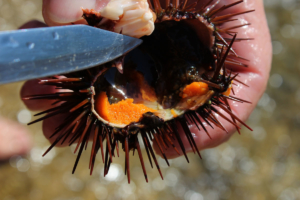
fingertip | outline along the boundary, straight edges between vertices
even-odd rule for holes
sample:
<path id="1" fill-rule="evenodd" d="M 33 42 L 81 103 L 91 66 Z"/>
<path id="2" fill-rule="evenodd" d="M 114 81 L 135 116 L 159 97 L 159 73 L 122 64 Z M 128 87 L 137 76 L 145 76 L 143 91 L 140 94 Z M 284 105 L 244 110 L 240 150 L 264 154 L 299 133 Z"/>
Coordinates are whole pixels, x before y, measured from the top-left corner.
<path id="1" fill-rule="evenodd" d="M 96 0 L 63 0 L 65 1 L 57 0 L 43 0 L 43 16 L 46 23 L 51 26 L 56 25 L 69 24 L 73 22 L 75 22 L 82 19 L 82 13 L 83 15 L 81 8 L 86 8 L 93 9 L 95 8 Z"/>

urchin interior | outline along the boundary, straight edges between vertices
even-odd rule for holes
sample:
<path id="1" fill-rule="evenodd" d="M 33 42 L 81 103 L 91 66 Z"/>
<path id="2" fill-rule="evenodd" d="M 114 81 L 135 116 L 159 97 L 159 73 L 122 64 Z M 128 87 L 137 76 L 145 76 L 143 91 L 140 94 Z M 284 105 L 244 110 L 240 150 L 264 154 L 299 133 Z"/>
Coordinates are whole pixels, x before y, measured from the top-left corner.
<path id="1" fill-rule="evenodd" d="M 109 68 L 103 75 L 99 76 L 94 85 L 96 94 L 96 105 L 97 103 L 97 97 L 101 92 L 105 92 L 111 105 L 119 102 L 128 98 L 132 98 L 136 104 L 142 104 L 153 109 L 158 110 L 154 114 L 165 121 L 169 120 L 184 113 L 187 110 L 184 105 L 186 102 L 182 100 L 181 92 L 185 86 L 194 82 L 201 82 L 201 80 L 211 76 L 215 68 L 215 60 L 213 54 L 213 37 L 211 27 L 197 19 L 189 19 L 191 20 L 173 21 L 175 20 L 165 21 L 155 24 L 155 30 L 151 35 L 142 37 L 143 42 L 139 47 L 128 53 L 125 57 L 123 65 L 123 71 L 122 75 L 116 68 Z M 210 92 L 202 97 L 198 103 L 202 105 L 208 101 L 214 92 Z M 123 127 L 129 124 L 117 125 L 112 124 L 112 126 Z M 110 123 L 104 119 L 100 116 L 100 120 L 106 123 Z M 150 95 L 155 96 L 155 100 L 151 99 Z M 145 92 L 148 98 L 143 97 Z M 139 122 L 144 121 L 142 119 L 134 122 Z"/>

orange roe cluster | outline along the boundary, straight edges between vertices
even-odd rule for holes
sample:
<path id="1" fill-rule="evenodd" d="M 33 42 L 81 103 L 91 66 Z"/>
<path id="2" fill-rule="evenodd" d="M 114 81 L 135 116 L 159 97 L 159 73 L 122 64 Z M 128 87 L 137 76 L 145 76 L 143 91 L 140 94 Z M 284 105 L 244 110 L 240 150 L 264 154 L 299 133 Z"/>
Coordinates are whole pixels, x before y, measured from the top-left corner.
<path id="1" fill-rule="evenodd" d="M 183 89 L 181 97 L 183 98 L 187 98 L 195 96 L 200 96 L 206 94 L 209 90 L 208 85 L 206 83 L 202 82 L 194 82 L 188 85 Z"/>
<path id="2" fill-rule="evenodd" d="M 125 124 L 127 125 L 133 122 L 138 122 L 144 113 L 149 112 L 155 112 L 156 110 L 149 108 L 142 104 L 134 104 L 132 99 L 129 98 L 125 100 L 123 100 L 115 104 L 110 104 L 107 97 L 105 92 L 101 92 L 97 98 L 95 105 L 96 110 L 101 117 L 107 121 L 111 123 L 118 124 Z"/>
<path id="3" fill-rule="evenodd" d="M 178 117 L 178 116 L 174 110 L 175 109 L 171 109 L 171 114 L 172 114 L 174 118 Z"/>

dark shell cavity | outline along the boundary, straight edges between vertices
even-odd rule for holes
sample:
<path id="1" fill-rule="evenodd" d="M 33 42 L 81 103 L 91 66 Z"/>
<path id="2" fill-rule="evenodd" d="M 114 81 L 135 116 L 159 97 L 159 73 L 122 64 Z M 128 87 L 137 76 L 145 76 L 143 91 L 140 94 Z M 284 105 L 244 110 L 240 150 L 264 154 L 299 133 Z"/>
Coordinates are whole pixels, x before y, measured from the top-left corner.
<path id="1" fill-rule="evenodd" d="M 104 75 L 100 76 L 94 86 L 97 94 L 100 90 L 105 89 L 111 103 L 128 98 L 139 99 L 139 85 L 137 81 L 137 74 L 142 75 L 147 83 L 154 89 L 159 103 L 164 108 L 176 108 L 176 104 L 181 100 L 180 94 L 184 86 L 194 82 L 201 81 L 202 78 L 210 77 L 215 68 L 215 60 L 211 48 L 203 44 L 196 33 L 188 24 L 183 21 L 178 21 L 166 21 L 156 24 L 155 30 L 151 36 L 145 36 L 141 38 L 143 41 L 142 45 L 130 52 L 125 57 L 123 67 L 123 75 L 115 68 L 109 69 Z M 109 87 L 102 87 L 106 83 Z"/>
<path id="2" fill-rule="evenodd" d="M 173 6 L 168 0 L 166 9 L 162 8 L 158 0 L 148 1 L 150 6 L 157 16 L 155 30 L 152 35 L 143 37 L 143 44 L 122 58 L 91 69 L 62 75 L 66 78 L 57 77 L 50 77 L 40 81 L 40 84 L 55 86 L 59 89 L 67 89 L 67 92 L 59 92 L 48 94 L 35 95 L 24 98 L 25 100 L 40 99 L 55 99 L 55 107 L 36 114 L 36 116 L 47 114 L 28 124 L 35 123 L 59 114 L 69 114 L 56 129 L 51 137 L 55 137 L 55 141 L 44 154 L 45 155 L 58 143 L 71 145 L 77 142 L 76 152 L 78 153 L 73 170 L 74 173 L 83 151 L 88 144 L 89 138 L 93 138 L 89 167 L 92 174 L 97 152 L 101 154 L 104 165 L 104 176 L 108 173 L 114 155 L 119 155 L 119 143 L 125 153 L 125 172 L 130 183 L 129 150 L 137 151 L 146 181 L 148 181 L 145 165 L 140 146 L 139 135 L 144 145 L 151 168 L 154 164 L 162 176 L 151 142 L 157 145 L 165 161 L 169 165 L 168 159 L 164 151 L 168 148 L 173 148 L 178 154 L 182 152 L 189 163 L 185 147 L 178 131 L 179 127 L 184 133 L 192 150 L 200 156 L 200 153 L 189 128 L 189 124 L 194 124 L 199 130 L 203 130 L 211 138 L 206 126 L 216 127 L 228 132 L 219 120 L 221 118 L 230 123 L 240 132 L 239 123 L 252 130 L 231 111 L 229 101 L 235 101 L 241 103 L 251 103 L 234 96 L 234 87 L 238 84 L 245 84 L 238 80 L 238 74 L 230 70 L 230 66 L 239 67 L 247 67 L 245 59 L 240 57 L 234 50 L 232 46 L 235 41 L 251 40 L 251 38 L 239 38 L 231 30 L 248 25 L 233 26 L 225 29 L 221 28 L 223 24 L 232 22 L 236 16 L 254 11 L 252 10 L 236 13 L 225 14 L 220 16 L 220 12 L 242 3 L 242 0 L 218 8 L 214 7 L 221 1 L 210 0 L 198 10 L 195 10 L 197 3 L 189 4 L 187 0 L 175 1 Z M 131 97 L 137 103 L 147 104 L 140 89 L 146 89 L 146 95 L 156 97 L 155 103 L 161 106 L 161 110 L 170 112 L 181 110 L 171 117 L 163 117 L 155 112 L 145 112 L 140 119 L 125 126 L 116 126 L 102 119 L 96 111 L 95 106 L 98 97 L 101 92 L 105 92 L 111 106 Z M 209 91 L 205 97 L 199 100 L 199 106 L 195 106 L 191 109 L 184 109 L 181 93 L 184 87 L 195 82 L 202 82 L 208 85 Z M 84 11 L 84 17 L 91 26 L 112 30 L 115 22 L 109 20 L 101 24 L 103 18 L 95 12 Z M 178 141 L 180 149 L 175 146 L 173 139 Z M 230 89 L 232 94 L 228 95 Z"/>
<path id="3" fill-rule="evenodd" d="M 214 58 L 212 52 L 209 47 L 204 45 L 192 28 L 183 21 L 175 22 L 177 21 L 165 21 L 156 24 L 156 28 L 152 35 L 143 37 L 143 43 L 140 47 L 142 51 L 147 52 L 153 60 L 154 66 L 157 72 L 157 78 L 154 87 L 158 98 L 158 102 L 165 108 L 174 108 L 180 99 L 179 92 L 186 85 L 196 81 L 200 81 L 203 76 L 207 76 L 214 68 Z M 211 35 L 209 38 L 214 36 Z"/>

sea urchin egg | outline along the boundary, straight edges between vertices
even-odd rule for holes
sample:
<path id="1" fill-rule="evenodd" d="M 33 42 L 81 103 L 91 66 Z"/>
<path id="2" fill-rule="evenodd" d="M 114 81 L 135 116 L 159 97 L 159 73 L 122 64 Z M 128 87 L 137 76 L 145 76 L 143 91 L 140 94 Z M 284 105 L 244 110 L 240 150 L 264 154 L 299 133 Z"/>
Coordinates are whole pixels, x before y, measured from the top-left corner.
<path id="1" fill-rule="evenodd" d="M 242 60 L 231 47 L 235 40 L 247 40 L 247 38 L 239 38 L 230 30 L 244 25 L 223 29 L 220 25 L 231 22 L 233 17 L 252 11 L 219 15 L 223 11 L 244 2 L 240 1 L 220 7 L 216 7 L 220 1 L 211 0 L 196 11 L 196 3 L 189 4 L 187 0 L 170 2 L 166 0 L 166 7 L 162 8 L 158 0 L 149 1 L 141 0 L 111 0 L 99 13 L 93 10 L 83 9 L 83 16 L 89 25 L 143 39 L 142 45 L 122 57 L 110 62 L 91 69 L 63 75 L 64 78 L 52 77 L 41 81 L 40 84 L 53 85 L 61 89 L 68 89 L 69 92 L 32 96 L 24 99 L 56 99 L 60 103 L 57 107 L 44 111 L 47 115 L 31 123 L 37 122 L 61 113 L 70 113 L 56 130 L 51 137 L 56 136 L 56 139 L 44 155 L 58 143 L 78 143 L 74 152 L 79 151 L 73 170 L 73 174 L 82 152 L 90 137 L 93 136 L 93 145 L 90 160 L 90 168 L 92 173 L 96 155 L 100 149 L 105 167 L 104 173 L 107 174 L 115 151 L 119 152 L 119 142 L 125 152 L 125 169 L 130 183 L 129 156 L 129 150 L 137 150 L 146 180 L 147 176 L 138 138 L 139 134 L 144 144 L 149 161 L 152 167 L 152 158 L 161 175 L 157 160 L 150 142 L 156 143 L 168 165 L 168 160 L 164 152 L 164 148 L 173 148 L 179 155 L 179 151 L 172 141 L 177 140 L 184 155 L 188 161 L 185 148 L 178 132 L 179 127 L 183 128 L 192 150 L 200 155 L 188 125 L 192 123 L 209 135 L 204 124 L 218 127 L 226 131 L 216 116 L 216 114 L 228 121 L 239 130 L 237 122 L 249 127 L 236 116 L 232 112 L 227 100 L 242 102 L 248 102 L 230 95 L 233 82 L 241 83 L 237 78 L 237 74 L 228 69 L 228 66 L 246 67 Z M 102 146 L 106 141 L 106 152 Z M 219 109 L 229 114 L 224 115 Z M 221 35 L 226 34 L 226 38 Z"/>

